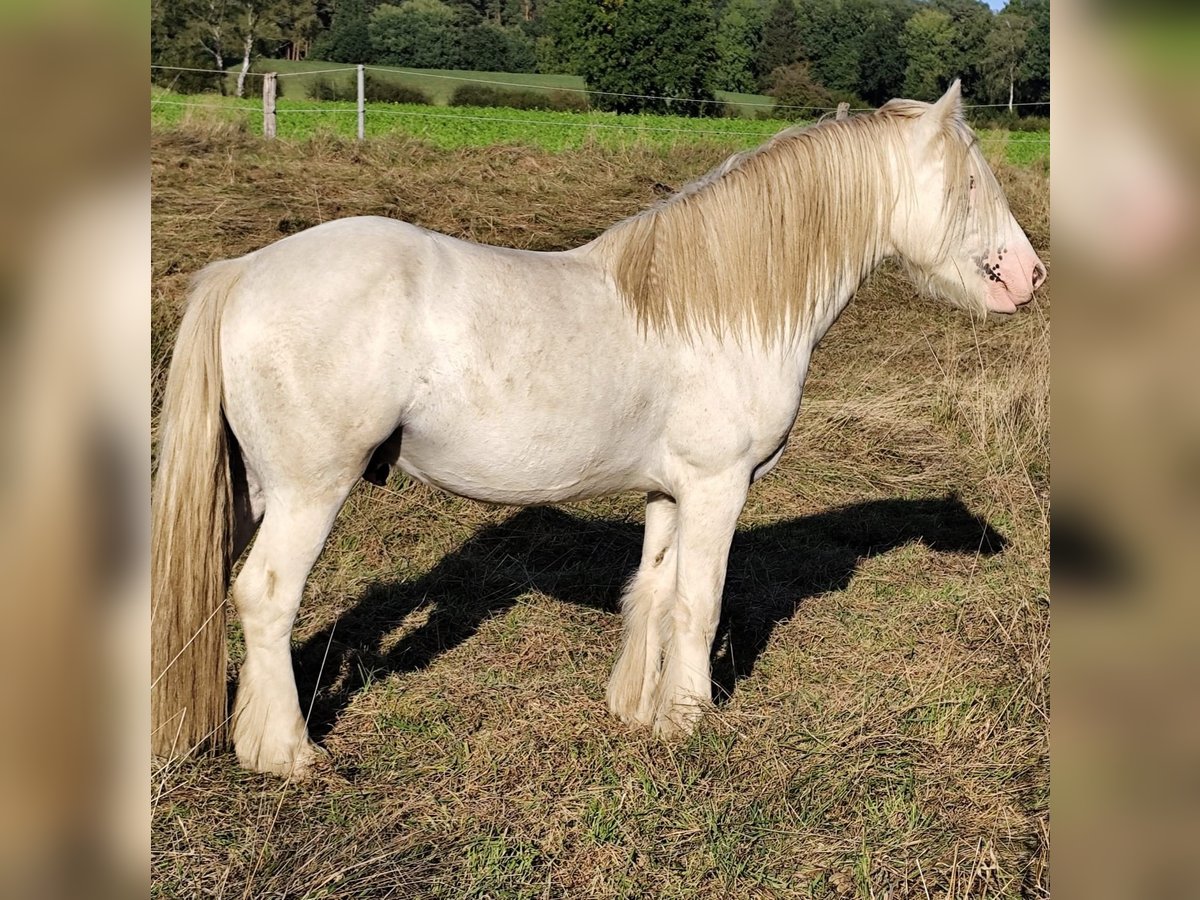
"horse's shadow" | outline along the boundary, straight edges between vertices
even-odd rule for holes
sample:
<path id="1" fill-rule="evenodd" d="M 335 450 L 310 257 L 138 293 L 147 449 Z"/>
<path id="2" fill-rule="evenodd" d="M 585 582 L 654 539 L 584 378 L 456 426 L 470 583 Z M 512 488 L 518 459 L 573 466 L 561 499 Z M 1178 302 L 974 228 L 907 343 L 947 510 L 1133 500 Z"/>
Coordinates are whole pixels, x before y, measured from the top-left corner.
<path id="1" fill-rule="evenodd" d="M 500 523 L 482 529 L 422 578 L 373 584 L 335 624 L 310 637 L 295 654 L 300 697 L 312 697 L 318 676 L 325 687 L 313 702 L 309 728 L 316 739 L 326 736 L 363 684 L 392 673 L 417 671 L 473 635 L 486 619 L 507 609 L 523 594 L 536 590 L 554 598 L 616 613 L 622 586 L 639 563 L 642 524 L 588 519 L 558 508 L 528 508 Z M 970 512 L 956 496 L 936 499 L 869 501 L 737 532 L 730 556 L 713 675 L 718 701 L 731 694 L 740 680 L 750 675 L 775 626 L 791 618 L 805 598 L 847 586 L 861 561 L 917 540 L 942 552 L 991 555 L 1002 551 L 1008 541 L 985 521 Z M 428 605 L 428 619 L 385 651 L 381 644 L 412 612 Z"/>

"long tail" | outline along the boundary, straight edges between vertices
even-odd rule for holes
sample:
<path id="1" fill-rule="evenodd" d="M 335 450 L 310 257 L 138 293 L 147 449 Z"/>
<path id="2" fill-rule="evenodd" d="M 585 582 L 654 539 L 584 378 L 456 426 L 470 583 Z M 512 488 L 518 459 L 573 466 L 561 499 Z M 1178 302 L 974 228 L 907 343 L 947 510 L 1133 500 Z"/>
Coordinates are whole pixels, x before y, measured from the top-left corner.
<path id="1" fill-rule="evenodd" d="M 151 547 L 152 561 L 152 754 L 169 757 L 223 745 L 226 738 L 226 595 L 231 564 L 232 494 L 226 425 L 222 409 L 222 368 L 219 336 L 225 300 L 243 271 L 238 260 L 212 264 L 197 274 L 176 341 L 162 407 L 158 473 L 153 495 Z"/>

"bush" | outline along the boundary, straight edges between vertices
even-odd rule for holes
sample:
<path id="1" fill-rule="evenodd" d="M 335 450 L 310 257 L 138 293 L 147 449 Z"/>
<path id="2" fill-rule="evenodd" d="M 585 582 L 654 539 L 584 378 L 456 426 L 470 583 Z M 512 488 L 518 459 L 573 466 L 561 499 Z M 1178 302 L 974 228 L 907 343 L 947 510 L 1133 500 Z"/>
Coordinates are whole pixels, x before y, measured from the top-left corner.
<path id="1" fill-rule="evenodd" d="M 835 107 L 842 102 L 848 103 L 851 112 L 858 110 L 869 110 L 873 108 L 867 101 L 855 94 L 846 91 L 832 90 L 830 92 L 833 102 L 831 105 Z"/>
<path id="2" fill-rule="evenodd" d="M 225 93 L 225 76 L 219 73 L 199 72 L 192 72 L 175 69 L 151 69 L 151 83 L 181 94 L 193 94 L 211 92 Z M 210 68 L 214 65 L 211 59 L 192 57 L 180 54 L 154 59 L 157 64 L 201 69 Z"/>
<path id="3" fill-rule="evenodd" d="M 404 85 L 395 81 L 378 78 L 368 72 L 364 72 L 364 97 L 367 101 L 378 102 L 431 105 L 432 101 L 430 97 L 420 89 Z"/>
<path id="4" fill-rule="evenodd" d="M 258 60 L 252 63 L 245 80 L 244 90 L 246 97 L 261 97 L 263 82 L 261 75 L 267 72 L 275 71 L 272 60 Z M 302 87 L 293 83 L 291 78 L 282 78 L 276 77 L 275 97 L 279 99 L 291 96 L 300 88 L 300 96 L 306 95 Z M 238 68 L 234 68 L 227 76 L 227 91 L 231 93 L 235 92 Z"/>
<path id="5" fill-rule="evenodd" d="M 450 101 L 450 106 L 463 107 L 498 107 L 525 110 L 586 111 L 590 108 L 586 95 L 562 91 L 545 92 L 530 90 L 501 89 L 481 84 L 464 84 L 455 90 Z"/>
<path id="6" fill-rule="evenodd" d="M 344 83 L 335 82 L 324 76 L 320 76 L 309 80 L 307 87 L 308 97 L 313 100 L 324 101 L 333 101 L 356 100 L 356 87 L 346 87 Z"/>
<path id="7" fill-rule="evenodd" d="M 379 78 L 368 72 L 364 72 L 364 100 L 372 102 L 377 102 L 432 105 L 432 99 L 420 89 L 407 86 L 391 80 Z M 346 81 L 335 82 L 321 76 L 311 80 L 308 86 L 308 96 L 314 100 L 355 102 L 357 98 L 357 87 L 353 78 Z"/>
<path id="8" fill-rule="evenodd" d="M 742 117 L 742 111 L 738 105 L 727 102 L 709 102 L 711 103 L 692 104 L 698 107 L 694 115 L 706 118 L 720 118 L 729 119 Z"/>
<path id="9" fill-rule="evenodd" d="M 449 102 L 449 106 L 464 106 L 487 107 L 504 105 L 499 100 L 501 92 L 494 88 L 485 85 L 463 84 L 454 90 Z"/>
<path id="10" fill-rule="evenodd" d="M 803 109 L 804 107 L 827 108 L 836 106 L 833 93 L 817 81 L 812 73 L 810 64 L 806 62 L 776 68 L 771 74 L 768 94 L 776 99 L 777 107 L 799 107 L 795 109 L 779 109 L 787 118 L 809 118 L 807 114 L 816 110 Z"/>
<path id="11" fill-rule="evenodd" d="M 542 95 L 549 104 L 546 108 L 558 111 L 565 111 L 586 112 L 591 109 L 591 105 L 586 94 L 567 91 L 552 91 Z"/>
<path id="12" fill-rule="evenodd" d="M 980 108 L 968 110 L 968 120 L 973 127 L 1025 132 L 1032 131 L 1048 131 L 1050 127 L 1050 119 L 1044 116 L 1034 115 L 1023 116 L 1015 112 L 1011 112 L 1005 107 L 994 107 L 990 108 Z"/>
<path id="13" fill-rule="evenodd" d="M 1024 116 L 1018 118 L 1011 130 L 1024 131 L 1043 131 L 1048 132 L 1050 129 L 1051 121 L 1048 116 Z"/>

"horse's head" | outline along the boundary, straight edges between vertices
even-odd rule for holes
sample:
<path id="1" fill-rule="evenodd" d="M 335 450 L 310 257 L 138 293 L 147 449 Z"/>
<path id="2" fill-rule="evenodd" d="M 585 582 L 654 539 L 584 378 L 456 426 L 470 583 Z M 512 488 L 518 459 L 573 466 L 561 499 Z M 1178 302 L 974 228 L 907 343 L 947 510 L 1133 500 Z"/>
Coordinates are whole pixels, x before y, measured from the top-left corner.
<path id="1" fill-rule="evenodd" d="M 910 119 L 905 130 L 906 176 L 902 178 L 893 219 L 893 246 L 917 282 L 936 295 L 973 311 L 1011 313 L 1027 302 L 1046 279 L 1046 269 L 1010 211 L 1003 191 L 980 151 L 977 140 L 963 119 L 960 86 L 957 80 L 940 100 L 931 105 L 895 100 L 880 111 L 885 114 L 890 110 Z"/>

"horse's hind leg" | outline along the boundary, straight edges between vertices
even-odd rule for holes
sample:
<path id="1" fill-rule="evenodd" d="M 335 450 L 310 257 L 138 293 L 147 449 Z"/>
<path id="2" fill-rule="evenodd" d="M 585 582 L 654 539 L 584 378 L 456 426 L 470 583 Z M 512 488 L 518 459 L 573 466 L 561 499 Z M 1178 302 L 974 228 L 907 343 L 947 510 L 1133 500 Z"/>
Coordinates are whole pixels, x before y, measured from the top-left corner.
<path id="1" fill-rule="evenodd" d="M 335 488 L 271 492 L 258 536 L 232 591 L 245 638 L 246 656 L 241 669 L 233 722 L 233 739 L 239 761 L 251 770 L 301 777 L 320 752 L 308 738 L 306 724 L 300 709 L 291 658 L 291 634 L 306 580 L 353 482 Z"/>
<path id="2" fill-rule="evenodd" d="M 623 645 L 609 681 L 607 697 L 610 711 L 628 724 L 649 725 L 653 714 L 653 700 L 659 675 L 664 639 L 665 619 L 671 609 L 676 577 L 676 529 L 677 509 L 674 499 L 662 494 L 650 494 L 647 499 L 646 522 L 641 562 L 621 601 L 624 623 Z"/>
<path id="3" fill-rule="evenodd" d="M 248 466 L 232 431 L 228 429 L 229 458 L 232 494 L 233 520 L 232 547 L 232 560 L 238 560 L 249 544 L 261 522 L 265 509 L 265 501 L 259 480 L 253 470 Z"/>

